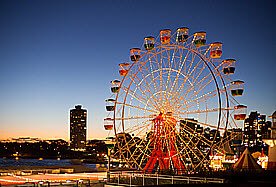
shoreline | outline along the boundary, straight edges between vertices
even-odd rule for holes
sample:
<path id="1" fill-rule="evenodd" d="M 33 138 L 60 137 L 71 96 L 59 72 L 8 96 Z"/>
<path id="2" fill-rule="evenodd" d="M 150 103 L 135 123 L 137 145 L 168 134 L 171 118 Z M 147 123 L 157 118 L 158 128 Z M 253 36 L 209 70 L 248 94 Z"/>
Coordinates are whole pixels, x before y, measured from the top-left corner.
<path id="1" fill-rule="evenodd" d="M 10 166 L 0 167 L 0 175 L 4 175 L 7 173 L 14 173 L 24 175 L 32 174 L 45 173 L 81 173 L 90 172 L 88 173 L 95 172 L 105 172 L 106 170 L 106 168 L 90 168 L 84 165 L 72 165 L 70 166 Z"/>

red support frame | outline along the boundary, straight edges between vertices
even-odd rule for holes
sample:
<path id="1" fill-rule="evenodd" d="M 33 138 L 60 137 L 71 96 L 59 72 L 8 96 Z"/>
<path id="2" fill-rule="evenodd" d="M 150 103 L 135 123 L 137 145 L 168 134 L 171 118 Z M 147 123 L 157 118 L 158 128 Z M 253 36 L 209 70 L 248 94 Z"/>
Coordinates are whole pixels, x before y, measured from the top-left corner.
<path id="1" fill-rule="evenodd" d="M 161 171 L 168 170 L 172 170 L 176 172 L 176 174 L 182 174 L 185 170 L 185 166 L 183 162 L 180 157 L 180 155 L 177 151 L 176 146 L 176 121 L 173 117 L 164 115 L 165 114 L 160 113 L 153 121 L 154 124 L 153 135 L 150 140 L 153 147 L 153 150 L 143 170 L 143 171 L 147 173 L 151 173 L 155 171 L 158 167 L 159 165 L 159 170 Z"/>

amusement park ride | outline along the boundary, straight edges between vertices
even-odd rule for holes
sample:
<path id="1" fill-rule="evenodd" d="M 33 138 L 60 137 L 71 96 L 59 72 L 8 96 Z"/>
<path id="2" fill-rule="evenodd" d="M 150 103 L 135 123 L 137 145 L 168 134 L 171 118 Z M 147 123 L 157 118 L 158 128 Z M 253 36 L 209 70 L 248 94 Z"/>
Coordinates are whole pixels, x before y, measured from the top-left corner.
<path id="1" fill-rule="evenodd" d="M 161 30 L 158 37 L 145 37 L 142 48 L 130 48 L 130 62 L 119 63 L 119 72 L 121 80 L 111 80 L 111 90 L 112 96 L 106 100 L 106 109 L 109 115 L 104 120 L 104 128 L 109 131 L 109 136 L 114 136 L 114 158 L 124 162 L 129 168 L 139 170 L 148 173 L 167 171 L 172 171 L 178 175 L 190 171 L 197 171 L 208 167 L 210 163 L 210 155 L 219 154 L 227 154 L 227 147 L 232 137 L 227 131 L 238 126 L 237 121 L 245 119 L 247 107 L 238 103 L 235 98 L 243 94 L 244 82 L 240 80 L 231 81 L 235 70 L 236 60 L 232 59 L 221 60 L 222 54 L 222 42 L 206 43 L 206 32 L 197 32 L 189 36 L 189 28 L 183 27 L 173 33 L 169 29 Z"/>

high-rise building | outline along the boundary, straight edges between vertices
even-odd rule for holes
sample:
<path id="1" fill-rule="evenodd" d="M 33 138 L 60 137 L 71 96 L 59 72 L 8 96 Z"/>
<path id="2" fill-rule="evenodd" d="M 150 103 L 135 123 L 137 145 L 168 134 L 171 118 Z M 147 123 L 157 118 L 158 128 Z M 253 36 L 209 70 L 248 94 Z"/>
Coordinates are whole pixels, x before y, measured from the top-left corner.
<path id="1" fill-rule="evenodd" d="M 82 109 L 82 105 L 78 105 L 74 107 L 76 108 L 70 110 L 70 148 L 73 150 L 85 150 L 86 142 L 86 131 L 87 115 L 87 111 L 86 109 Z"/>
<path id="2" fill-rule="evenodd" d="M 272 130 L 271 131 L 272 123 L 271 121 L 266 121 L 262 129 L 262 139 L 270 139 L 271 138 L 271 134 Z"/>
<path id="3" fill-rule="evenodd" d="M 267 169 L 270 170 L 276 170 L 276 111 L 269 117 L 272 118 L 272 123 L 268 123 L 271 125 L 270 132 L 270 138 L 266 138 L 265 137 L 264 142 L 269 145 L 268 154 L 268 162 Z M 269 126 L 268 127 L 269 129 Z"/>
<path id="4" fill-rule="evenodd" d="M 248 118 L 245 119 L 244 124 L 244 131 L 243 144 L 246 146 L 253 147 L 255 146 L 260 147 L 263 145 L 263 141 L 261 141 L 265 138 L 270 138 L 271 130 L 271 122 L 267 121 L 266 120 L 266 115 L 260 115 L 257 111 L 255 112 L 251 112 Z"/>
<path id="5" fill-rule="evenodd" d="M 256 146 L 262 142 L 259 141 L 263 138 L 261 138 L 260 129 L 263 123 L 263 118 L 257 111 L 255 112 L 251 112 L 249 115 L 249 117 L 245 118 L 244 123 L 243 143 L 246 147 L 252 147 Z M 260 120 L 260 124 L 259 122 Z"/>
<path id="6" fill-rule="evenodd" d="M 276 110 L 270 117 L 272 118 L 271 133 L 271 137 L 272 139 L 276 139 Z"/>
<path id="7" fill-rule="evenodd" d="M 243 142 L 244 146 L 248 147 L 254 147 L 252 146 L 256 145 L 256 124 L 254 122 L 256 119 L 258 115 L 258 113 L 256 112 L 251 112 L 249 116 L 244 121 L 244 133 Z"/>

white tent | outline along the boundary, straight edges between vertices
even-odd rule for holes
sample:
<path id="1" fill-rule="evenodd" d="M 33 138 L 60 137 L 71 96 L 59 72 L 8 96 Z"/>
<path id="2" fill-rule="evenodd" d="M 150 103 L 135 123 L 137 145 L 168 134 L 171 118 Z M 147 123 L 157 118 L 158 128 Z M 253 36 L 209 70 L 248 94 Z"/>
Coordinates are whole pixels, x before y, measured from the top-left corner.
<path id="1" fill-rule="evenodd" d="M 262 170 L 261 166 L 258 164 L 250 153 L 248 149 L 249 148 L 246 148 L 241 156 L 238 160 L 233 166 L 234 169 L 237 170 Z"/>

